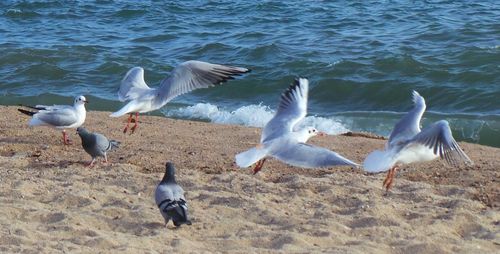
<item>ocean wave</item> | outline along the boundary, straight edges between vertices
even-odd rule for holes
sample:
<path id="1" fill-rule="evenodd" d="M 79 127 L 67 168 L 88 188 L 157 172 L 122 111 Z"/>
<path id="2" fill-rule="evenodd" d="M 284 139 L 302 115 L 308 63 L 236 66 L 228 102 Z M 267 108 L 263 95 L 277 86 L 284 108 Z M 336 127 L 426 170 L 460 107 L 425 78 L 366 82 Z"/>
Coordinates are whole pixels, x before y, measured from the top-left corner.
<path id="1" fill-rule="evenodd" d="M 231 124 L 255 127 L 264 127 L 267 122 L 272 118 L 275 112 L 268 107 L 261 104 L 257 105 L 253 105 L 243 106 L 233 111 L 222 109 L 214 105 L 207 103 L 199 103 L 194 105 L 166 111 L 162 111 L 168 117 L 204 120 L 220 124 Z M 299 124 L 298 128 L 302 128 L 306 126 L 312 126 L 319 130 L 332 135 L 343 133 L 350 131 L 342 123 L 335 119 L 315 116 L 308 116 Z"/>

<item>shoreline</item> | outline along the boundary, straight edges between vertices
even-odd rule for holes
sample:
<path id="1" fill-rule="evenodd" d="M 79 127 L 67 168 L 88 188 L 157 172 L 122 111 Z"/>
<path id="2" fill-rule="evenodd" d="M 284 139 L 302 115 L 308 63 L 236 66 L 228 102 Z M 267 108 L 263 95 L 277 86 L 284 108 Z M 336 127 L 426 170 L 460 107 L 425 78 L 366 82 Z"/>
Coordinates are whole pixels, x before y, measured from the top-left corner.
<path id="1" fill-rule="evenodd" d="M 466 253 L 479 250 L 489 254 L 499 249 L 500 194 L 497 188 L 500 168 L 499 148 L 459 142 L 467 154 L 475 163 L 473 167 L 451 168 L 439 160 L 426 163 L 405 165 L 398 175 L 391 194 L 385 195 L 382 184 L 385 174 L 369 174 L 346 167 L 319 169 L 304 169 L 292 167 L 271 159 L 255 177 L 250 169 L 237 169 L 233 167 L 234 155 L 257 144 L 260 136 L 260 128 L 171 119 L 157 116 L 140 116 L 138 129 L 134 135 L 122 134 L 127 117 L 109 118 L 109 112 L 91 111 L 87 113 L 86 128 L 122 142 L 119 149 L 108 154 L 111 164 L 105 165 L 99 160 L 94 168 L 84 167 L 91 157 L 83 151 L 79 138 L 73 130 L 67 130 L 73 142 L 71 146 L 62 146 L 60 131 L 44 127 L 27 127 L 29 117 L 19 114 L 15 106 L 0 106 L 2 125 L 0 129 L 0 202 L 5 205 L 1 212 L 0 252 L 38 251 L 42 253 L 72 251 L 124 251 L 128 253 L 171 251 L 185 252 L 218 251 L 243 252 L 336 252 L 362 253 L 413 252 Z M 194 225 L 174 229 L 170 223 L 166 230 L 153 198 L 154 189 L 161 178 L 166 160 L 173 161 L 178 169 L 178 181 L 185 191 Z M 361 162 L 371 150 L 382 148 L 385 141 L 356 134 L 349 136 L 341 135 L 322 138 L 316 137 L 309 142 L 335 151 L 356 162 Z"/>

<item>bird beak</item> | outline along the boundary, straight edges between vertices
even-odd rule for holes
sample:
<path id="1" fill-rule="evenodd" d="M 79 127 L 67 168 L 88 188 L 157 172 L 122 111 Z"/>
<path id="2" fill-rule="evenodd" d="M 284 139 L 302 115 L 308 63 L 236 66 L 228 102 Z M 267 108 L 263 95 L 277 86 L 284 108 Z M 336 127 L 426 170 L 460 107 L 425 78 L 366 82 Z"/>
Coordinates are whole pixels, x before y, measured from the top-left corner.
<path id="1" fill-rule="evenodd" d="M 87 100 L 85 100 L 84 103 L 87 104 L 90 102 Z"/>
<path id="2" fill-rule="evenodd" d="M 318 132 L 318 136 L 324 137 L 322 136 L 327 136 L 328 134 L 324 132 Z"/>

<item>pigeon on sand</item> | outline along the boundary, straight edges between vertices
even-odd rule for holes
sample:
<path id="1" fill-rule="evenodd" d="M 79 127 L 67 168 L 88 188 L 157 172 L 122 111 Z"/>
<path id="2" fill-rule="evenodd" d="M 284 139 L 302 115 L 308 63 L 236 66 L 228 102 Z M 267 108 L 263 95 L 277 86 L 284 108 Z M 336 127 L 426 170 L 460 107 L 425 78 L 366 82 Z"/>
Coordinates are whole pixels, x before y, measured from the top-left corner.
<path id="1" fill-rule="evenodd" d="M 356 167 L 359 165 L 334 152 L 324 148 L 304 143 L 310 138 L 317 135 L 326 135 L 318 131 L 313 127 L 307 127 L 296 131 L 296 125 L 306 116 L 307 112 L 308 91 L 309 83 L 307 79 L 303 78 L 298 78 L 293 83 L 281 96 L 281 99 L 275 116 L 267 123 L 262 132 L 260 142 L 257 146 L 235 156 L 236 163 L 240 168 L 248 167 L 255 163 L 254 174 L 261 170 L 267 156 L 271 156 L 289 165 L 307 168 L 328 167 L 346 165 Z"/>
<path id="2" fill-rule="evenodd" d="M 191 225 L 191 222 L 188 218 L 188 209 L 183 189 L 178 185 L 175 179 L 175 169 L 173 163 L 167 161 L 166 166 L 166 171 L 161 181 L 157 187 L 155 193 L 155 201 L 165 221 L 166 226 L 170 219 L 171 219 L 177 228 L 183 224 Z"/>
<path id="3" fill-rule="evenodd" d="M 63 137 L 63 144 L 68 145 L 71 143 L 67 136 L 65 129 L 70 128 L 78 128 L 85 122 L 86 114 L 85 104 L 88 102 L 84 96 L 75 97 L 73 106 L 67 105 L 52 105 L 54 106 L 36 105 L 35 107 L 27 106 L 29 108 L 33 109 L 33 111 L 22 109 L 17 109 L 21 112 L 32 117 L 29 123 L 29 126 L 48 126 L 59 129 L 62 129 Z"/>
<path id="4" fill-rule="evenodd" d="M 132 134 L 138 126 L 138 114 L 152 111 L 160 108 L 176 97 L 185 93 L 198 89 L 211 87 L 222 83 L 239 75 L 249 72 L 250 69 L 208 63 L 204 62 L 191 60 L 183 63 L 174 68 L 170 76 L 162 80 L 158 88 L 151 88 L 144 82 L 144 69 L 140 67 L 135 67 L 129 70 L 121 82 L 118 97 L 120 101 L 129 101 L 125 106 L 110 115 L 112 117 L 119 117 L 129 113 L 127 124 L 122 132 L 126 133 L 132 120 L 132 116 L 135 114 L 134 126 L 130 129 Z"/>
<path id="5" fill-rule="evenodd" d="M 92 167 L 97 157 L 104 157 L 106 164 L 108 161 L 107 156 L 107 152 L 119 147 L 120 142 L 114 140 L 110 140 L 103 135 L 98 133 L 93 133 L 89 132 L 82 127 L 77 128 L 77 132 L 80 137 L 82 142 L 82 146 L 87 153 L 91 155 L 92 159 L 88 167 Z"/>
<path id="6" fill-rule="evenodd" d="M 433 160 L 439 157 L 444 159 L 447 163 L 453 166 L 457 166 L 462 163 L 467 164 L 473 164 L 469 158 L 462 150 L 454 139 L 447 120 L 441 120 L 434 123 L 421 130 L 420 123 L 423 114 L 426 108 L 425 100 L 418 92 L 413 91 L 414 108 L 405 115 L 395 126 L 383 151 L 376 150 L 369 154 L 365 160 L 363 166 L 366 171 L 371 172 L 381 172 L 389 170 L 383 184 L 387 192 L 393 186 L 395 174 L 399 168 L 398 164 L 406 164 L 414 162 L 421 162 Z"/>

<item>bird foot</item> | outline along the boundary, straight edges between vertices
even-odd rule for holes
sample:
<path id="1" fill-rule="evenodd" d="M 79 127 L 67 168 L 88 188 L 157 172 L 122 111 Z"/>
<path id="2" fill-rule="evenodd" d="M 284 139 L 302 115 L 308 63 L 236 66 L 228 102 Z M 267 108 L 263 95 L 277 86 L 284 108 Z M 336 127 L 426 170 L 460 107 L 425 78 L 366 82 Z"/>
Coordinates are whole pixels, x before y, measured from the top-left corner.
<path id="1" fill-rule="evenodd" d="M 131 136 L 133 134 L 138 126 L 137 124 L 133 126 L 132 126 L 130 134 Z"/>
<path id="2" fill-rule="evenodd" d="M 390 169 L 387 174 L 386 177 L 383 182 L 383 186 L 386 190 L 388 192 L 390 190 L 394 183 L 395 174 L 396 174 L 398 168 L 396 167 L 394 167 Z"/>
<path id="3" fill-rule="evenodd" d="M 257 174 L 262 168 L 264 164 L 265 160 L 266 159 L 262 159 L 260 160 L 256 163 L 255 169 L 254 167 L 253 171 L 253 175 Z"/>

